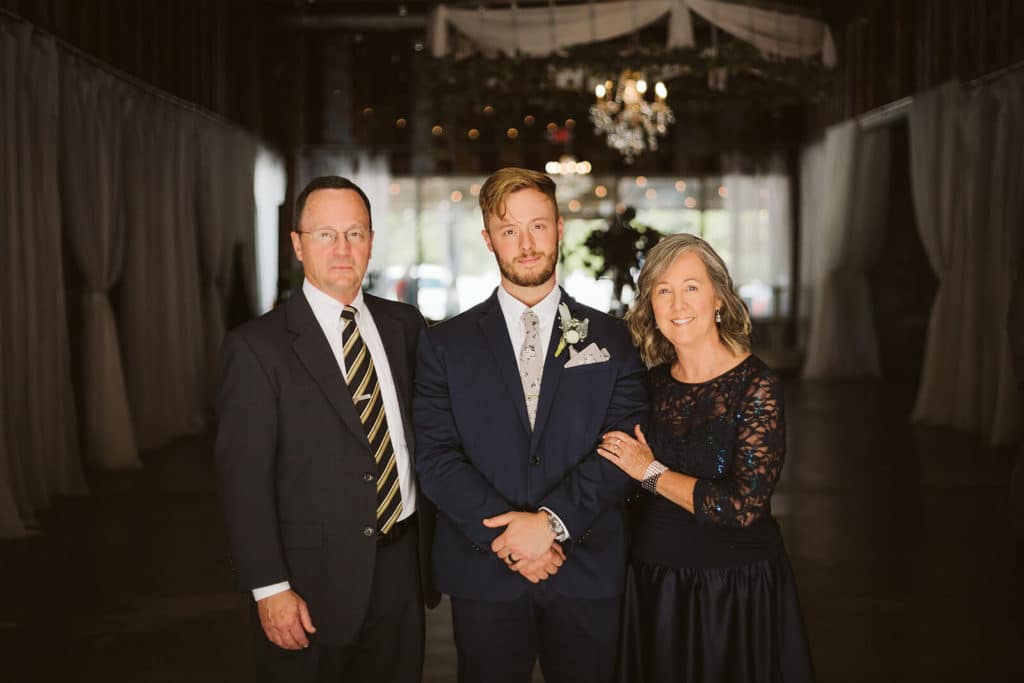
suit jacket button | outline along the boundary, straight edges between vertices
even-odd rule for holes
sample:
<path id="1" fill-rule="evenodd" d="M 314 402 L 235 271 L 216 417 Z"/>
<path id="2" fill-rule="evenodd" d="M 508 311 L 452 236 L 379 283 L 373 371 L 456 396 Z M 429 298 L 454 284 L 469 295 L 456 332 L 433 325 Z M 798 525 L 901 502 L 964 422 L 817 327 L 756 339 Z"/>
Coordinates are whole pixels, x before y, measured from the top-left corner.
<path id="1" fill-rule="evenodd" d="M 374 535 L 374 528 L 370 526 L 368 526 L 363 529 L 363 532 L 364 536 L 370 537 Z"/>
<path id="2" fill-rule="evenodd" d="M 530 461 L 532 465 L 538 465 L 540 462 L 540 458 L 537 456 L 533 456 Z"/>
<path id="3" fill-rule="evenodd" d="M 363 476 L 363 481 L 368 483 L 372 483 L 374 480 L 374 475 L 371 473 L 365 473 Z"/>

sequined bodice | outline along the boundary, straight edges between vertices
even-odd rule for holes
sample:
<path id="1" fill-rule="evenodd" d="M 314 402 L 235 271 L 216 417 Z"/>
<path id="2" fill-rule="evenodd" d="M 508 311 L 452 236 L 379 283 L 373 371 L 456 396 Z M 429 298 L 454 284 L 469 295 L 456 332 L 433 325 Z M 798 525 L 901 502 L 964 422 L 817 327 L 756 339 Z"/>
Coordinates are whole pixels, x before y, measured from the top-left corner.
<path id="1" fill-rule="evenodd" d="M 637 507 L 635 555 L 663 564 L 686 566 L 708 563 L 719 566 L 771 554 L 781 543 L 777 525 L 771 516 L 770 498 L 781 472 L 785 454 L 785 429 L 779 377 L 758 358 L 752 355 L 731 370 L 707 382 L 692 385 L 673 379 L 668 365 L 658 366 L 650 372 L 652 415 L 647 437 L 655 456 L 671 469 L 699 478 L 694 491 L 694 514 L 664 498 L 643 493 Z"/>
<path id="2" fill-rule="evenodd" d="M 698 384 L 683 383 L 673 378 L 668 365 L 655 368 L 651 375 L 654 452 L 668 467 L 701 479 L 695 491 L 695 514 L 713 523 L 731 526 L 747 526 L 763 515 L 770 514 L 769 500 L 782 468 L 785 452 L 785 432 L 779 378 L 755 356 L 750 356 L 736 367 L 710 381 Z"/>

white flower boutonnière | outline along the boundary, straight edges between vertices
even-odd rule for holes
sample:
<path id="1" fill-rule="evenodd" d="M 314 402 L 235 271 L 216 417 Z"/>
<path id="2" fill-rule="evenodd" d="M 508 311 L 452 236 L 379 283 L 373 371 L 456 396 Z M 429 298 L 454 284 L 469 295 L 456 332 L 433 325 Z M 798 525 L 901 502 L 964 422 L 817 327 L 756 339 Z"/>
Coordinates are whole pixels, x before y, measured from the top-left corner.
<path id="1" fill-rule="evenodd" d="M 589 323 L 589 319 L 586 318 L 580 319 L 573 318 L 566 304 L 560 303 L 558 309 L 560 319 L 559 323 L 561 334 L 555 353 L 557 358 L 567 345 L 574 345 L 583 341 L 587 335 Z"/>

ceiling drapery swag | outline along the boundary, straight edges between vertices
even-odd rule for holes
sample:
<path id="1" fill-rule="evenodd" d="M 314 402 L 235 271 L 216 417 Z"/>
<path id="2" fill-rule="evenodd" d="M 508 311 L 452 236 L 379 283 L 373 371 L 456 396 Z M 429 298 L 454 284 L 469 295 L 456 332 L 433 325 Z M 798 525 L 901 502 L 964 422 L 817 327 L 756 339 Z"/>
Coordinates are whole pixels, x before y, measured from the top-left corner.
<path id="1" fill-rule="evenodd" d="M 509 55 L 544 56 L 578 45 L 604 41 L 626 35 L 668 16 L 669 26 L 666 48 L 695 47 L 690 12 L 696 14 L 715 26 L 754 46 L 767 56 L 805 58 L 820 55 L 824 65 L 830 68 L 836 64 L 836 50 L 831 33 L 824 22 L 816 18 L 719 0 L 612 0 L 614 1 L 558 6 L 517 7 L 464 9 L 439 4 L 431 15 L 428 33 L 433 57 L 440 58 L 448 55 L 452 48 L 449 39 L 450 28 L 480 47 Z"/>

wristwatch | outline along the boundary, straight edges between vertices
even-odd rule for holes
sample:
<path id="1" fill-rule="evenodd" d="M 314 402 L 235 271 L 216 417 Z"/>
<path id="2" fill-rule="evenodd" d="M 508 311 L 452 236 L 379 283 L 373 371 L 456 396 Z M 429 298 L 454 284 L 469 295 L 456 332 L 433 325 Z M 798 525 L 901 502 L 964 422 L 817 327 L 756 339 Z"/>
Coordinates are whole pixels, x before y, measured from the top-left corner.
<path id="1" fill-rule="evenodd" d="M 568 539 L 569 535 L 565 527 L 559 519 L 558 517 L 548 510 L 544 510 L 545 514 L 547 514 L 549 528 L 555 536 L 555 540 L 561 542 Z"/>

